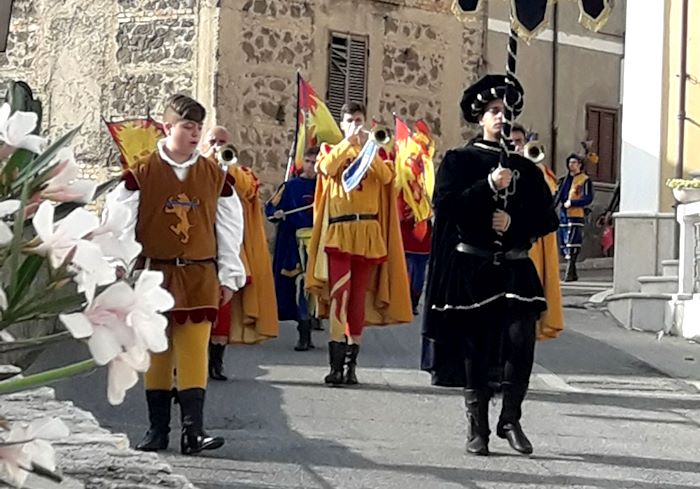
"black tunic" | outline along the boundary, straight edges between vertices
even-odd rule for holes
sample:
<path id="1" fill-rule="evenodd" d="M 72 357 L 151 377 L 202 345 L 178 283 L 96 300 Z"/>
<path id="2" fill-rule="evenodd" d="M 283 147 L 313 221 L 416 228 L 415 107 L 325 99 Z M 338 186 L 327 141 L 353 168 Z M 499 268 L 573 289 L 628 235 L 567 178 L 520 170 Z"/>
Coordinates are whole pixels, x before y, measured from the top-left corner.
<path id="1" fill-rule="evenodd" d="M 541 170 L 529 160 L 519 155 L 511 155 L 508 166 L 513 172 L 512 194 L 507 198 L 505 210 L 511 217 L 510 228 L 500 237 L 492 230 L 492 215 L 499 205 L 494 192 L 489 185 L 487 177 L 499 164 L 499 145 L 476 138 L 464 147 L 448 151 L 438 171 L 434 196 L 435 223 L 424 314 L 422 368 L 432 373 L 435 385 L 464 386 L 464 365 L 463 350 L 456 345 L 469 328 L 493 327 L 488 319 L 495 315 L 517 317 L 540 314 L 546 307 L 542 285 L 531 259 L 501 260 L 499 265 L 492 259 L 457 251 L 456 247 L 461 242 L 486 251 L 528 250 L 534 241 L 558 228 L 558 219 L 554 211 L 551 192 L 544 180 Z"/>

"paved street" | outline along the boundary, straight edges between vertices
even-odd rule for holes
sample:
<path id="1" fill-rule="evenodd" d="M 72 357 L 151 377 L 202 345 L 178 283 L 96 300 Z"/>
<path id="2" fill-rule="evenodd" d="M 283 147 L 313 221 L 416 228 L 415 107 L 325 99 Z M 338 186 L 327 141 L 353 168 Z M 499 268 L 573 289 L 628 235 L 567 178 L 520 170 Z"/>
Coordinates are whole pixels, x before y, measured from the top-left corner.
<path id="1" fill-rule="evenodd" d="M 417 370 L 419 354 L 419 325 L 369 330 L 360 356 L 359 388 L 328 389 L 319 382 L 327 371 L 325 333 L 315 332 L 315 341 L 321 348 L 308 353 L 292 352 L 295 334 L 292 324 L 285 324 L 280 339 L 258 347 L 227 349 L 227 371 L 235 377 L 227 383 L 211 383 L 208 400 L 207 427 L 228 440 L 224 448 L 207 457 L 189 458 L 178 456 L 176 428 L 166 458 L 201 489 L 355 488 L 579 488 L 692 489 L 700 486 L 700 346 L 670 337 L 657 342 L 655 336 L 621 330 L 599 311 L 567 309 L 568 329 L 561 338 L 538 346 L 536 368 L 523 422 L 536 448 L 534 457 L 516 456 L 502 439 L 492 438 L 493 457 L 481 458 L 464 455 L 465 422 L 460 391 L 431 388 L 427 375 Z M 104 371 L 58 385 L 59 397 L 75 399 L 80 406 L 93 411 L 104 426 L 127 433 L 134 441 L 145 431 L 145 404 L 140 388 L 132 389 L 123 407 L 108 407 L 104 390 Z M 59 363 L 80 355 L 78 347 L 53 350 L 42 362 Z M 496 407 L 492 406 L 492 421 L 495 426 Z"/>

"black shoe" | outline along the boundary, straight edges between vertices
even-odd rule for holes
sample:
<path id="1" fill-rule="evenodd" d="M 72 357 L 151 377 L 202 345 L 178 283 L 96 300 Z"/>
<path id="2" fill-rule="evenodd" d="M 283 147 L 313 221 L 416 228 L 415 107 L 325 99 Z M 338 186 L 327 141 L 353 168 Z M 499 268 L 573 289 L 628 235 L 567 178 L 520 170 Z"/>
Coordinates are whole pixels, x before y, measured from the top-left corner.
<path id="1" fill-rule="evenodd" d="M 421 294 L 419 293 L 420 294 L 411 293 L 412 311 L 413 315 L 416 316 L 419 314 L 419 303 Z"/>
<path id="2" fill-rule="evenodd" d="M 223 438 L 210 436 L 203 431 L 203 413 L 205 393 L 204 389 L 198 388 L 179 391 L 179 395 L 182 418 L 181 453 L 185 455 L 195 454 L 205 450 L 212 450 L 220 448 L 224 443 Z"/>
<path id="3" fill-rule="evenodd" d="M 497 427 L 497 435 L 501 438 L 506 439 L 511 447 L 517 452 L 528 455 L 533 453 L 533 446 L 523 431 L 519 421 L 514 421 L 516 422 L 499 423 Z"/>
<path id="4" fill-rule="evenodd" d="M 314 349 L 315 347 L 312 342 L 311 333 L 311 320 L 300 320 L 297 327 L 298 335 L 298 341 L 294 349 L 296 351 L 307 351 L 310 349 Z"/>
<path id="5" fill-rule="evenodd" d="M 507 440 L 512 448 L 516 451 L 523 454 L 529 454 L 533 453 L 533 446 L 525 434 L 521 426 L 520 421 L 522 414 L 522 404 L 526 395 L 528 386 L 524 385 L 515 384 L 508 382 L 503 382 L 503 402 L 501 415 L 497 427 L 497 436 Z"/>
<path id="6" fill-rule="evenodd" d="M 347 385 L 356 385 L 359 383 L 356 375 L 357 357 L 359 353 L 360 347 L 358 344 L 347 345 L 346 354 L 346 363 L 345 361 L 346 369 L 345 376 L 344 380 Z"/>
<path id="7" fill-rule="evenodd" d="M 488 456 L 490 452 L 488 447 L 490 431 L 488 417 L 488 406 L 489 396 L 487 390 L 482 390 L 464 389 L 464 396 L 467 420 L 468 424 L 468 434 L 466 444 L 466 450 L 468 453 L 482 456 Z"/>
<path id="8" fill-rule="evenodd" d="M 158 451 L 167 449 L 169 441 L 171 410 L 171 403 L 172 395 L 171 391 L 159 390 L 146 390 L 146 396 L 148 407 L 150 427 L 141 442 L 136 445 L 135 449 L 141 451 Z"/>
<path id="9" fill-rule="evenodd" d="M 212 380 L 221 381 L 225 381 L 229 378 L 223 373 L 223 359 L 226 345 L 216 344 L 209 343 L 209 376 Z"/>
<path id="10" fill-rule="evenodd" d="M 328 343 L 329 351 L 329 361 L 331 369 L 329 374 L 325 377 L 324 382 L 334 386 L 342 385 L 344 381 L 343 369 L 345 362 L 347 347 L 346 341 L 341 342 L 331 341 Z"/>

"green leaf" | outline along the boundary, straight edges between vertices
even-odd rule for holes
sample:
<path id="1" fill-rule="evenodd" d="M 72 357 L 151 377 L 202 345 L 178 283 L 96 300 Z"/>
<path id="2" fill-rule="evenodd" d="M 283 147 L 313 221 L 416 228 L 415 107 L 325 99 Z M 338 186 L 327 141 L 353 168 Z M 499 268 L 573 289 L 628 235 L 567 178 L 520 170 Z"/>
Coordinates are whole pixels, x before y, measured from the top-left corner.
<path id="1" fill-rule="evenodd" d="M 28 165 L 34 157 L 33 153 L 24 149 L 17 149 L 5 165 L 0 176 L 0 182 L 2 185 L 3 193 L 8 193 L 15 177 L 15 174 Z"/>
<path id="2" fill-rule="evenodd" d="M 24 261 L 19 269 L 16 288 L 11 287 L 7 289 L 8 302 L 10 310 L 24 295 L 30 286 L 34 281 L 45 259 L 41 256 L 35 255 L 31 255 L 26 257 Z"/>
<path id="3" fill-rule="evenodd" d="M 17 378 L 13 378 L 0 382 L 0 395 L 27 390 L 69 378 L 73 376 L 90 372 L 97 368 L 97 363 L 92 359 L 91 359 L 55 369 L 42 372 L 24 377 Z"/>
<path id="4" fill-rule="evenodd" d="M 64 135 L 51 145 L 40 155 L 29 164 L 22 169 L 18 177 L 13 183 L 12 190 L 16 192 L 27 182 L 34 178 L 36 174 L 44 169 L 47 165 L 53 161 L 59 150 L 71 143 L 74 138 L 79 132 L 82 126 L 82 124 Z"/>
<path id="5" fill-rule="evenodd" d="M 24 224 L 25 220 L 19 216 L 24 216 L 29 191 L 28 186 L 25 185 L 22 189 L 20 200 L 20 207 L 15 215 L 16 217 L 14 222 L 13 239 L 9 248 L 9 259 L 11 275 L 9 286 L 10 290 L 16 290 L 18 281 L 20 251 L 24 230 Z"/>
<path id="6" fill-rule="evenodd" d="M 46 347 L 46 346 L 68 340 L 72 338 L 71 332 L 64 331 L 59 333 L 27 339 L 4 343 L 0 342 L 0 354 L 5 354 L 11 352 L 29 350 Z"/>

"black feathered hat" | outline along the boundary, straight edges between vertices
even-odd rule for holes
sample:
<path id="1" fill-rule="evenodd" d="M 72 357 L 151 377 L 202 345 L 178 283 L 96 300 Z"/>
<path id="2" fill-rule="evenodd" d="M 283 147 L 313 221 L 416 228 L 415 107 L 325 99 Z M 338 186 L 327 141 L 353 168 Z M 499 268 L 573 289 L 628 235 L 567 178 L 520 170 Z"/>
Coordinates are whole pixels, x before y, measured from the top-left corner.
<path id="1" fill-rule="evenodd" d="M 477 123 L 484 111 L 487 104 L 493 100 L 498 99 L 504 99 L 506 88 L 506 76 L 502 75 L 490 74 L 483 77 L 464 91 L 460 104 L 464 119 L 468 122 Z M 518 80 L 514 78 L 517 97 L 513 109 L 513 117 L 517 117 L 521 113 L 524 103 L 524 89 Z"/>

